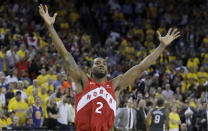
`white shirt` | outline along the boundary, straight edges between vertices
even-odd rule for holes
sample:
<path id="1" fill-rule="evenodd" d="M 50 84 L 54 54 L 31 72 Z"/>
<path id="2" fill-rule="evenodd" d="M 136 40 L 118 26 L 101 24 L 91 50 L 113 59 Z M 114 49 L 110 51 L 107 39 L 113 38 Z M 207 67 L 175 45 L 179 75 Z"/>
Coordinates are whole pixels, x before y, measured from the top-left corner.
<path id="1" fill-rule="evenodd" d="M 167 99 L 171 99 L 173 95 L 174 94 L 172 90 L 167 90 L 169 91 L 165 90 L 162 92 L 162 95 Z"/>
<path id="2" fill-rule="evenodd" d="M 6 56 L 8 60 L 9 64 L 9 66 L 15 66 L 16 63 L 14 58 L 13 58 L 11 50 L 9 50 L 6 52 Z M 14 56 L 18 62 L 19 58 L 19 57 L 17 53 L 13 54 L 16 56 Z"/>
<path id="3" fill-rule="evenodd" d="M 0 96 L 0 101 L 3 107 L 4 107 L 6 102 L 5 95 L 6 94 L 1 93 Z"/>
<path id="4" fill-rule="evenodd" d="M 68 115 L 68 121 L 72 123 L 74 123 L 75 115 L 75 111 L 74 107 L 70 104 L 69 106 Z"/>
<path id="5" fill-rule="evenodd" d="M 133 111 L 132 111 L 132 108 L 127 108 L 128 109 L 128 122 L 126 127 L 127 129 L 133 129 L 133 117 L 135 117 L 133 116 Z M 130 113 L 131 113 L 131 120 L 130 120 Z M 129 125 L 129 122 L 130 122 L 130 125 Z M 131 121 L 131 122 L 130 121 Z"/>
<path id="6" fill-rule="evenodd" d="M 7 75 L 7 81 L 8 83 L 13 82 L 18 82 L 18 81 L 17 77 L 13 76 L 11 78 L 10 74 L 8 77 Z"/>
<path id="7" fill-rule="evenodd" d="M 57 103 L 59 110 L 60 116 L 57 120 L 59 123 L 67 125 L 68 123 L 68 115 L 69 105 L 65 103 L 65 104 L 61 101 Z"/>

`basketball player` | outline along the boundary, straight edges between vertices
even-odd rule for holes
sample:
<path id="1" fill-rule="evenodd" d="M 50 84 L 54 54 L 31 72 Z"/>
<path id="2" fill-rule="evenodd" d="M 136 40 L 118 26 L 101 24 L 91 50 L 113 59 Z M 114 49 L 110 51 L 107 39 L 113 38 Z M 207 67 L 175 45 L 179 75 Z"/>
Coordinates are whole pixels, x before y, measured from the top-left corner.
<path id="1" fill-rule="evenodd" d="M 147 131 L 166 131 L 168 127 L 169 122 L 168 120 L 169 116 L 168 118 L 169 115 L 167 114 L 169 114 L 167 109 L 163 106 L 164 102 L 165 101 L 161 98 L 160 97 L 157 101 L 157 106 L 149 112 L 146 119 Z M 152 116 L 151 123 L 149 126 L 150 119 Z"/>
<path id="2" fill-rule="evenodd" d="M 98 58 L 94 59 L 91 71 L 92 76 L 89 79 L 87 76 L 79 67 L 76 63 L 73 57 L 65 48 L 63 43 L 59 37 L 53 26 L 57 13 L 54 14 L 53 17 L 49 16 L 47 6 L 39 5 L 39 12 L 45 23 L 48 29 L 53 42 L 55 47 L 62 57 L 66 69 L 68 74 L 75 82 L 78 89 L 77 90 L 78 94 L 76 95 L 75 102 L 75 123 L 78 131 L 106 131 L 110 129 L 113 125 L 116 112 L 116 98 L 114 90 L 121 90 L 129 85 L 133 83 L 140 73 L 147 69 L 159 56 L 169 44 L 180 36 L 180 32 L 176 29 L 169 29 L 169 30 L 166 36 L 162 37 L 159 32 L 157 32 L 160 43 L 159 47 L 158 47 L 148 56 L 139 64 L 133 67 L 124 74 L 117 77 L 109 81 L 108 81 L 106 76 L 107 72 L 107 62 L 102 58 Z"/>

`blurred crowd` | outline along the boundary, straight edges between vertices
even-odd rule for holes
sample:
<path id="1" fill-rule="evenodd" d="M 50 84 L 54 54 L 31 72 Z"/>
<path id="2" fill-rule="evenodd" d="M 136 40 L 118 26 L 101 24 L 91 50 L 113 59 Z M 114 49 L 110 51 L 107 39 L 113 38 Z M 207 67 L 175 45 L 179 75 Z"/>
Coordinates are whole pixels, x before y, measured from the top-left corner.
<path id="1" fill-rule="evenodd" d="M 108 78 L 111 79 L 123 73 L 133 66 L 137 64 L 157 47 L 159 43 L 155 34 L 155 30 L 159 30 L 164 36 L 170 27 L 178 28 L 182 33 L 182 37 L 173 42 L 150 68 L 142 73 L 135 82 L 124 90 L 118 98 L 118 115 L 120 108 L 130 107 L 139 112 L 141 107 L 147 113 L 150 108 L 155 107 L 155 102 L 158 97 L 163 97 L 167 107 L 179 116 L 181 122 L 175 125 L 170 122 L 170 128 L 185 128 L 189 131 L 196 130 L 207 130 L 208 119 L 206 115 L 208 109 L 207 105 L 208 99 L 208 25 L 206 21 L 208 20 L 208 1 L 204 0 L 114 0 L 96 0 L 98 1 L 87 0 L 83 1 L 79 0 L 8 0 L 0 0 L 0 110 L 0 126 L 4 129 L 63 129 L 74 130 L 74 98 L 76 94 L 76 85 L 65 72 L 62 59 L 55 49 L 45 26 L 39 14 L 37 6 L 41 3 L 49 5 L 49 12 L 58 14 L 54 25 L 67 50 L 72 54 L 80 67 L 90 76 L 90 68 L 92 60 L 96 57 L 102 57 L 107 59 L 109 63 L 109 71 Z M 136 117 L 137 123 L 134 130 L 144 130 L 145 124 L 141 125 L 140 117 Z M 115 128 L 119 128 L 119 124 L 120 118 L 116 118 Z"/>

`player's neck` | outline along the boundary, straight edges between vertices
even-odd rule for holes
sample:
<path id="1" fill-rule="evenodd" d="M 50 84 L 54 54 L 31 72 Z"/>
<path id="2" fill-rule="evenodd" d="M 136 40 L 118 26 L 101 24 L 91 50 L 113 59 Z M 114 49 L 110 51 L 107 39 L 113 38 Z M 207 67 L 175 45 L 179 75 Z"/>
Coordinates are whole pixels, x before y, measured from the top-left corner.
<path id="1" fill-rule="evenodd" d="M 94 76 L 91 78 L 94 78 L 92 79 L 98 83 L 102 83 L 106 81 L 107 79 L 107 77 L 99 78 L 98 78 Z"/>

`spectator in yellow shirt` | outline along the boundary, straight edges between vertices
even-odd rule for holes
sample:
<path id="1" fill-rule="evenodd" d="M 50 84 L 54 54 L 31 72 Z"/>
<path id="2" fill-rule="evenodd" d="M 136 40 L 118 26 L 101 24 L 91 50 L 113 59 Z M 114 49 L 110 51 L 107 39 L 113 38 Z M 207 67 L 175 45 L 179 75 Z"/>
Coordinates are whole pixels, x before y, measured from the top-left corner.
<path id="1" fill-rule="evenodd" d="M 28 105 L 30 106 L 34 104 L 34 99 L 37 95 L 38 97 L 38 89 L 36 88 L 34 88 L 32 93 L 33 94 L 29 96 L 28 99 Z"/>
<path id="2" fill-rule="evenodd" d="M 3 72 L 7 71 L 7 67 L 6 56 L 5 48 L 3 47 L 1 47 L 0 54 L 0 71 L 2 72 L 5 71 Z"/>
<path id="3" fill-rule="evenodd" d="M 48 77 L 52 78 L 52 80 L 57 80 L 56 71 L 56 66 L 53 66 L 53 67 L 49 69 L 47 76 Z"/>
<path id="4" fill-rule="evenodd" d="M 208 81 L 208 73 L 206 72 L 205 71 L 205 67 L 201 66 L 203 67 L 200 67 L 200 71 L 197 73 L 197 75 L 199 79 L 199 85 L 203 85 L 204 84 L 207 79 Z"/>
<path id="5" fill-rule="evenodd" d="M 179 131 L 179 126 L 181 123 L 181 121 L 178 113 L 177 112 L 177 108 L 175 104 L 174 103 L 171 109 L 171 112 L 169 114 L 169 131 Z"/>
<path id="6" fill-rule="evenodd" d="M 8 126 L 6 117 L 4 116 L 3 111 L 4 110 L 0 110 L 0 128 L 5 127 L 7 127 Z"/>
<path id="7" fill-rule="evenodd" d="M 23 124 L 25 121 L 25 117 L 24 112 L 27 110 L 28 106 L 26 102 L 22 101 L 21 100 L 21 93 L 22 92 L 18 91 L 16 93 L 15 99 L 16 98 L 11 104 L 11 106 L 9 106 L 9 111 L 15 111 L 15 115 L 17 115 L 20 119 L 20 120 L 19 124 L 22 125 L 23 125 Z"/>
<path id="8" fill-rule="evenodd" d="M 44 85 L 46 87 L 46 91 L 49 92 L 54 92 L 54 87 L 52 83 L 53 83 L 53 79 L 50 77 L 48 77 L 47 82 L 43 83 L 43 87 Z"/>
<path id="9" fill-rule="evenodd" d="M 195 84 L 195 86 L 198 82 L 198 77 L 194 70 L 194 67 L 190 68 L 189 72 L 190 71 L 187 75 L 187 79 L 188 81 L 187 80 L 188 85 L 192 83 L 191 82 Z"/>
<path id="10" fill-rule="evenodd" d="M 187 68 L 190 69 L 192 66 L 194 69 L 194 71 L 197 71 L 200 63 L 199 59 L 197 57 L 191 56 L 188 60 L 187 64 Z"/>
<path id="11" fill-rule="evenodd" d="M 26 48 L 24 44 L 22 44 L 21 43 L 20 48 L 17 52 L 18 55 L 20 59 L 23 59 L 26 55 L 27 51 L 26 53 Z"/>
<path id="12" fill-rule="evenodd" d="M 42 68 L 40 72 L 42 73 L 37 77 L 38 83 L 39 87 L 40 86 L 44 83 L 47 82 L 47 78 L 50 76 L 46 75 L 46 69 L 44 68 Z"/>
<path id="13" fill-rule="evenodd" d="M 40 96 L 41 100 L 41 106 L 43 110 L 44 114 L 44 117 L 47 118 L 48 118 L 47 109 L 47 105 L 48 95 L 46 91 L 46 87 L 45 86 L 41 86 L 40 89 L 40 93 L 39 91 L 38 96 Z"/>
<path id="14" fill-rule="evenodd" d="M 39 90 L 40 90 L 38 84 L 38 80 L 36 79 L 33 80 L 33 85 L 31 85 L 28 87 L 26 92 L 28 96 L 31 96 L 34 88 L 38 89 Z"/>

